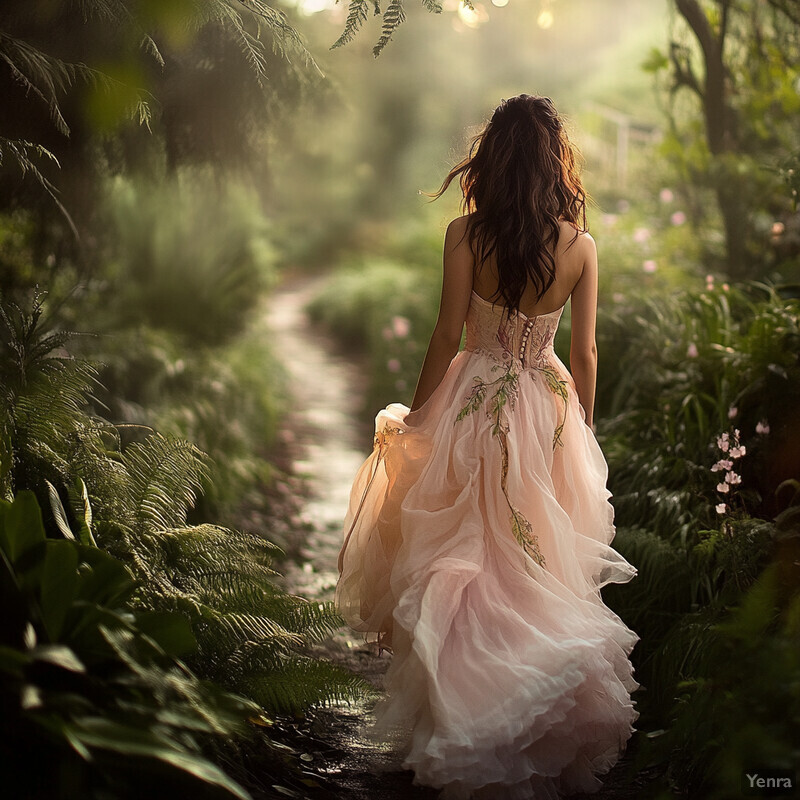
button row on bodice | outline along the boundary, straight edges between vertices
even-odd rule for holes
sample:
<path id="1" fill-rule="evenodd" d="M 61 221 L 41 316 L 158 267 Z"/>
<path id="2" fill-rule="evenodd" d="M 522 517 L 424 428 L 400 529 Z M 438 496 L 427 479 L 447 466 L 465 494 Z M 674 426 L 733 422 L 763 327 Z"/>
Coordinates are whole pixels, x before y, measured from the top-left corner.
<path id="1" fill-rule="evenodd" d="M 549 357 L 553 352 L 553 341 L 563 308 L 553 313 L 529 318 L 519 312 L 506 316 L 502 306 L 492 304 L 473 294 L 466 321 L 467 330 L 466 349 L 470 351 L 480 350 L 490 353 L 501 361 L 511 357 L 521 362 L 523 367 L 541 367 L 549 361 Z"/>

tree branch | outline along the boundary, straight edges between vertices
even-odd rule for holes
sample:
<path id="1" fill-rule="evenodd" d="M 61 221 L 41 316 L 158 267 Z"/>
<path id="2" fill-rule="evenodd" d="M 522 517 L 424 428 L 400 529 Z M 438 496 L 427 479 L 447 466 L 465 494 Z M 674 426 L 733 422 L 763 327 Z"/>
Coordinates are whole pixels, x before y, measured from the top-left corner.
<path id="1" fill-rule="evenodd" d="M 794 4 L 794 0 L 767 0 L 768 5 L 775 10 L 783 14 L 795 25 L 800 26 L 800 8 Z"/>
<path id="2" fill-rule="evenodd" d="M 673 92 L 682 86 L 690 89 L 695 92 L 702 102 L 704 99 L 704 92 L 693 70 L 689 56 L 685 52 L 685 48 L 682 48 L 677 42 L 672 42 L 670 46 L 670 61 L 672 65 L 674 81 Z"/>

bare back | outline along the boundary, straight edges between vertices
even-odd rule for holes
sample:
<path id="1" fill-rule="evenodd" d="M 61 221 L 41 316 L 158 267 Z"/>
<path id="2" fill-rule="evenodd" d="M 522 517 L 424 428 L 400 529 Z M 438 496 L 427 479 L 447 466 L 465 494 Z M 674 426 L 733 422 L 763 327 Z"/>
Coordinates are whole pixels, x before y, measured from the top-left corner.
<path id="1" fill-rule="evenodd" d="M 580 234 L 575 241 L 575 230 L 568 222 L 562 222 L 559 241 L 554 255 L 555 265 L 555 279 L 543 296 L 538 301 L 533 285 L 529 284 L 523 293 L 519 309 L 527 317 L 551 313 L 566 304 L 582 275 L 586 256 L 586 249 L 582 240 L 584 235 Z M 473 281 L 473 290 L 484 299 L 491 300 L 497 291 L 498 285 L 496 260 L 494 254 L 483 267 L 475 270 Z"/>

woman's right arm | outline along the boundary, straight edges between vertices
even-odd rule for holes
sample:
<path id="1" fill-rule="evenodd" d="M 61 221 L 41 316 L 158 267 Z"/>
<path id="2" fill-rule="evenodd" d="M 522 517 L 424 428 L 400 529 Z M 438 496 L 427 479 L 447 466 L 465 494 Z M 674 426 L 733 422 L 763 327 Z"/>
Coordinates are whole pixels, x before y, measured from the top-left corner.
<path id="1" fill-rule="evenodd" d="M 418 410 L 431 396 L 441 382 L 453 358 L 458 351 L 472 291 L 474 262 L 467 235 L 467 216 L 457 218 L 450 223 L 446 232 L 443 255 L 443 280 L 439 314 L 423 364 L 411 408 L 412 412 Z"/>
<path id="2" fill-rule="evenodd" d="M 581 234 L 581 246 L 583 257 L 583 267 L 581 275 L 571 295 L 571 332 L 570 369 L 575 385 L 579 400 L 585 412 L 587 424 L 594 430 L 593 418 L 596 386 L 597 352 L 595 335 L 598 291 L 598 262 L 595 242 L 589 234 Z"/>

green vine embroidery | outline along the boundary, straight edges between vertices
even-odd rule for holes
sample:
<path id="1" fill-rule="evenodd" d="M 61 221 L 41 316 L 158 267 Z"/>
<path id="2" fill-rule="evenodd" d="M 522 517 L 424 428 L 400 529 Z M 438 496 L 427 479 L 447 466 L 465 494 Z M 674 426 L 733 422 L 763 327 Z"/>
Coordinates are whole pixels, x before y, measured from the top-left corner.
<path id="1" fill-rule="evenodd" d="M 494 388 L 486 414 L 492 421 L 492 435 L 497 437 L 500 445 L 502 461 L 501 488 L 510 510 L 510 520 L 513 535 L 526 552 L 541 566 L 545 566 L 545 560 L 539 548 L 538 540 L 529 521 L 512 503 L 508 492 L 507 483 L 509 464 L 508 437 L 509 426 L 505 412 L 506 406 L 514 408 L 518 391 L 519 372 L 515 370 L 513 362 L 509 362 L 500 376 L 493 381 L 487 382 L 476 375 L 471 393 L 466 403 L 457 416 L 456 423 L 478 410 L 483 406 L 490 388 Z M 503 370 L 503 366 L 498 364 L 491 368 L 493 372 Z"/>
<path id="2" fill-rule="evenodd" d="M 565 423 L 568 404 L 568 399 L 567 382 L 558 377 L 558 373 L 554 368 L 547 366 L 538 369 L 544 374 L 549 390 L 563 400 L 564 413 L 562 418 L 555 428 L 553 440 L 553 450 L 558 445 L 564 446 L 561 437 Z"/>

